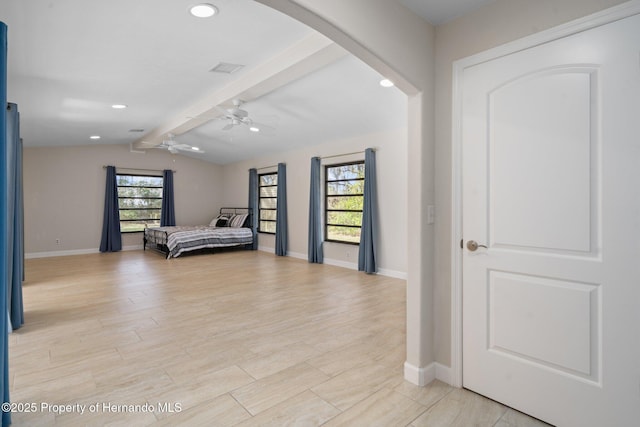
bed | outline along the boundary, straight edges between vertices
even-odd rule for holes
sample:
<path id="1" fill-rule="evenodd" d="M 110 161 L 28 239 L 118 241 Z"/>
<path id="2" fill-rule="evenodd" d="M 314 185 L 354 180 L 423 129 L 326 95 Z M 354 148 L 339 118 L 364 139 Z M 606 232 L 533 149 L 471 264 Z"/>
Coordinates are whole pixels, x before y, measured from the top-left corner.
<path id="1" fill-rule="evenodd" d="M 175 226 L 146 228 L 144 232 L 143 243 L 144 250 L 149 246 L 165 253 L 167 258 L 175 258 L 185 253 L 207 249 L 239 247 L 248 249 L 252 249 L 256 232 L 251 228 L 252 218 L 251 211 L 247 208 L 221 208 L 218 216 L 212 220 L 209 225 L 189 226 Z"/>

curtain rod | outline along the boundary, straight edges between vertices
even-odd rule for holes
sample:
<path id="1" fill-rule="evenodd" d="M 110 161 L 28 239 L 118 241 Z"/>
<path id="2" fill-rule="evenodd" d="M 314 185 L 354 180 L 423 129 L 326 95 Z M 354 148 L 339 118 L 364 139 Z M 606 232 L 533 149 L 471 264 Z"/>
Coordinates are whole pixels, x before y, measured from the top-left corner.
<path id="1" fill-rule="evenodd" d="M 341 157 L 352 155 L 365 153 L 365 150 L 361 151 L 353 152 L 348 153 L 332 155 L 328 156 L 320 156 L 320 159 L 328 159 L 332 158 Z M 376 151 L 375 147 L 372 151 Z"/>
<path id="2" fill-rule="evenodd" d="M 136 171 L 140 171 L 159 172 L 163 172 L 163 170 L 149 169 L 139 168 L 135 168 L 117 167 L 116 165 L 116 169 L 125 170 Z M 106 165 L 103 165 L 103 169 L 105 169 L 109 166 Z M 173 170 L 172 171 L 173 173 L 177 173 L 177 171 Z"/>
<path id="3" fill-rule="evenodd" d="M 256 168 L 256 170 L 260 170 L 272 168 L 279 166 L 277 165 L 271 165 L 269 166 L 265 166 L 260 168 Z"/>
<path id="4" fill-rule="evenodd" d="M 256 168 L 255 167 L 256 171 L 265 169 L 274 168 L 278 166 L 277 163 L 276 165 L 264 166 L 265 167 Z"/>

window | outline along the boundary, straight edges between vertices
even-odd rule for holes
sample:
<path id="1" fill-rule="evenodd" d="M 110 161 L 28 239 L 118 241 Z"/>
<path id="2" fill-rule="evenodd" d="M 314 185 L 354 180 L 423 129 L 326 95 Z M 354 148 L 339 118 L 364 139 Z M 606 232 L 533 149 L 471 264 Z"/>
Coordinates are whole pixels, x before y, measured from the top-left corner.
<path id="1" fill-rule="evenodd" d="M 258 231 L 264 233 L 275 234 L 276 228 L 277 204 L 277 181 L 278 177 L 277 173 L 259 174 L 259 220 Z"/>
<path id="2" fill-rule="evenodd" d="M 121 232 L 125 233 L 130 232 L 137 232 L 144 231 L 145 226 L 154 227 L 160 226 L 160 222 L 162 203 L 163 178 L 160 176 L 117 174 L 117 182 L 120 222 Z"/>
<path id="3" fill-rule="evenodd" d="M 364 182 L 364 161 L 325 166 L 325 240 L 338 242 L 359 244 L 362 221 Z"/>

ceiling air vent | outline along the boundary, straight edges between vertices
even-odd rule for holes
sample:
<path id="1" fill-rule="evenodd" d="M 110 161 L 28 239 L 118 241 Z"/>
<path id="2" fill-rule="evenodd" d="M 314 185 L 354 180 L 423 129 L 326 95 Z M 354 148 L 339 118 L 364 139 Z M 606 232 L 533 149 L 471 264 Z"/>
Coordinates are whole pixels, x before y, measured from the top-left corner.
<path id="1" fill-rule="evenodd" d="M 211 72 L 215 72 L 220 73 L 231 74 L 235 72 L 243 67 L 243 65 L 235 64 L 220 62 L 209 71 Z"/>
<path id="2" fill-rule="evenodd" d="M 140 133 L 144 132 L 144 129 L 136 128 L 132 129 L 130 129 L 129 132 L 136 133 Z"/>

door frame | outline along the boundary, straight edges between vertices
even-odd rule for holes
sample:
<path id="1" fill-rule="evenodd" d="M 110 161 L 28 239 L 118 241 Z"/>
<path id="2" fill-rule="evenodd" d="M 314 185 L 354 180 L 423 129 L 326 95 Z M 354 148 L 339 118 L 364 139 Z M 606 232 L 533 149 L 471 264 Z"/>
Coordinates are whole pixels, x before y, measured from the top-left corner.
<path id="1" fill-rule="evenodd" d="M 463 336 L 462 319 L 463 315 L 462 296 L 463 287 L 462 274 L 462 259 L 461 240 L 463 239 L 462 226 L 462 110 L 463 75 L 465 69 L 479 64 L 530 48 L 620 20 L 640 13 L 640 0 L 633 0 L 622 4 L 517 40 L 453 62 L 452 107 L 452 195 L 451 273 L 451 361 L 450 384 L 455 387 L 463 387 L 463 367 L 462 363 L 463 345 Z"/>

